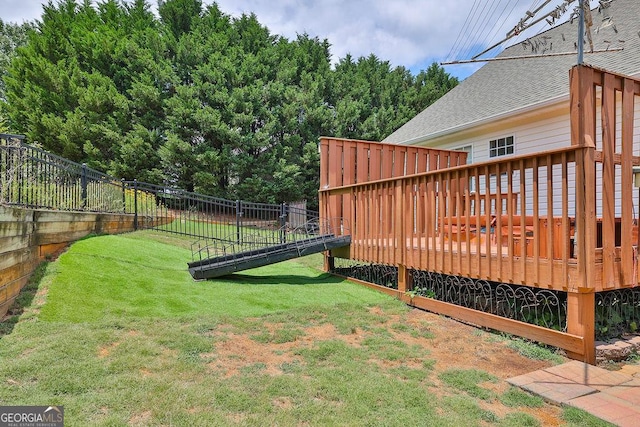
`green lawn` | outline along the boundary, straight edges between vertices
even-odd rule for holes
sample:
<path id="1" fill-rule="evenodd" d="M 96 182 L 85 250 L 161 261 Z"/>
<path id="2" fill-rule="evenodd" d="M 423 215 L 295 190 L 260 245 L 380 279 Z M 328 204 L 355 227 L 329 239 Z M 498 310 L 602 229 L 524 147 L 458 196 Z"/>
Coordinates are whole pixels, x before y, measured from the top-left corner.
<path id="1" fill-rule="evenodd" d="M 115 317 L 164 318 L 202 316 L 254 316 L 306 306 L 331 306 L 337 303 L 360 304 L 374 304 L 386 300 L 384 296 L 358 286 L 345 286 L 341 280 L 295 262 L 288 263 L 285 269 L 279 264 L 236 274 L 231 279 L 194 282 L 186 268 L 192 254 L 185 249 L 125 235 L 121 236 L 103 236 L 78 242 L 53 265 L 51 274 L 55 276 L 55 285 L 49 289 L 50 303 L 42 308 L 41 319 L 49 321 L 83 322 L 100 320 L 110 316 Z"/>
<path id="2" fill-rule="evenodd" d="M 427 425 L 442 426 L 483 425 L 512 426 L 541 424 L 528 410 L 549 407 L 517 390 L 497 391 L 494 375 L 478 370 L 438 370 L 440 362 L 430 357 L 429 340 L 436 334 L 427 325 L 408 322 L 410 311 L 405 305 L 378 292 L 334 278 L 313 268 L 322 258 L 312 257 L 257 269 L 222 280 L 194 282 L 185 267 L 190 258 L 187 240 L 147 231 L 125 235 L 92 237 L 76 243 L 56 261 L 48 264 L 41 278 L 29 285 L 20 300 L 25 306 L 20 318 L 9 319 L 0 332 L 0 401 L 4 405 L 64 405 L 67 426 L 171 425 L 175 426 L 262 425 Z M 605 425 L 577 410 L 563 412 L 567 425 Z M 502 415 L 492 409 L 498 407 L 506 408 Z"/>
<path id="3" fill-rule="evenodd" d="M 260 228 L 248 225 L 237 227 L 235 223 L 230 223 L 199 221 L 181 218 L 155 228 L 160 230 L 179 234 L 197 236 L 207 236 L 214 238 L 231 241 L 235 241 L 238 237 L 243 241 L 245 240 L 250 241 L 254 240 L 258 242 L 264 241 L 271 242 L 277 242 L 280 234 L 278 223 L 267 223 L 272 228 Z M 288 236 L 297 236 L 288 231 Z M 300 235 L 296 237 L 304 237 Z"/>

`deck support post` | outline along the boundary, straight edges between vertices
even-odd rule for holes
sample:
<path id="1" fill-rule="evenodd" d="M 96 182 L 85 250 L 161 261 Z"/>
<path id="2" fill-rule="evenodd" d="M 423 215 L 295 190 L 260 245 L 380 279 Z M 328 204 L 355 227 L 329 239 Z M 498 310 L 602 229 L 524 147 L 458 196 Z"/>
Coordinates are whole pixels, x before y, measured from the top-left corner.
<path id="1" fill-rule="evenodd" d="M 409 270 L 405 265 L 399 264 L 398 267 L 398 291 L 403 294 L 412 288 L 411 279 L 409 272 Z"/>
<path id="2" fill-rule="evenodd" d="M 576 354 L 569 352 L 567 354 L 569 358 L 582 361 L 591 364 L 595 364 L 596 360 L 595 353 L 595 292 L 591 289 L 581 288 L 576 292 L 569 292 L 567 295 L 567 333 L 579 336 L 583 338 L 583 350 L 582 354 Z"/>
<path id="3" fill-rule="evenodd" d="M 324 254 L 324 265 L 323 267 L 325 272 L 329 272 L 335 269 L 335 263 L 333 255 L 332 257 L 330 251 L 325 251 Z"/>

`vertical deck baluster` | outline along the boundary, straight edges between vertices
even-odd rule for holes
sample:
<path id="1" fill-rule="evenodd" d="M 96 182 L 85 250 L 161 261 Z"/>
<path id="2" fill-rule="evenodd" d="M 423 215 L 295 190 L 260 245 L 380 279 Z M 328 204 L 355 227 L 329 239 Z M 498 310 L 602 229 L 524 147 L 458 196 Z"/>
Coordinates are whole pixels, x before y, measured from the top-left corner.
<path id="1" fill-rule="evenodd" d="M 555 258 L 555 227 L 554 204 L 554 182 L 553 175 L 554 175 L 551 155 L 546 155 L 546 172 L 547 178 L 546 185 L 547 201 L 546 199 L 547 209 L 546 217 L 547 225 L 546 235 L 541 237 L 542 239 L 546 239 L 546 257 L 548 261 L 546 274 L 548 278 L 549 286 L 551 289 L 555 282 L 553 261 Z"/>
<path id="2" fill-rule="evenodd" d="M 533 239 L 532 243 L 533 247 L 533 267 L 534 273 L 533 284 L 538 285 L 540 282 L 540 229 L 540 195 L 539 158 L 535 157 L 533 160 L 533 179 L 532 184 L 533 206 Z M 523 242 L 523 253 L 526 253 L 526 242 Z M 523 233 L 523 240 L 526 240 L 524 238 L 527 233 Z"/>

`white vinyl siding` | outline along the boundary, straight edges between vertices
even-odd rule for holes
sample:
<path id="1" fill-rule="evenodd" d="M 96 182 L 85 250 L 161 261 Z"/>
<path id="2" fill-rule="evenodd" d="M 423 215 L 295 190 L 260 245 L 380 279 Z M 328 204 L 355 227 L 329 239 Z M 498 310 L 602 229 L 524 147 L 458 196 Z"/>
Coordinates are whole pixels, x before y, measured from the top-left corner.
<path id="1" fill-rule="evenodd" d="M 527 155 L 567 147 L 571 144 L 570 119 L 568 113 L 516 126 L 510 126 L 509 121 L 505 121 L 503 126 L 499 129 L 490 132 L 478 133 L 472 138 L 461 139 L 452 143 L 439 145 L 438 148 L 451 149 L 458 149 L 472 145 L 473 163 L 489 161 L 495 159 L 490 157 L 490 145 L 486 142 L 503 138 L 507 135 L 513 135 L 516 155 Z M 562 196 L 559 191 L 562 187 L 562 169 L 558 166 L 553 168 L 552 182 L 554 189 L 554 202 L 553 215 L 561 215 L 559 206 Z M 636 96 L 634 121 L 635 127 L 633 149 L 633 154 L 640 157 L 640 99 Z M 574 216 L 575 192 L 575 169 L 572 164 L 568 169 L 569 203 L 570 216 Z M 621 151 L 621 98 L 619 93 L 616 100 L 617 105 L 616 130 L 616 153 Z M 529 186 L 526 192 L 529 196 L 526 202 L 528 214 L 532 214 L 533 204 L 530 188 L 533 177 L 533 170 L 527 170 L 524 184 Z M 602 126 L 600 116 L 600 109 L 598 107 L 596 127 L 596 150 L 602 150 Z M 547 196 L 545 191 L 541 191 L 539 195 L 539 215 L 547 215 Z M 621 194 L 619 188 L 615 195 L 615 216 L 621 216 Z M 596 216 L 602 216 L 602 196 L 599 191 L 596 195 Z M 520 193 L 520 179 L 518 173 L 513 173 L 513 191 Z M 538 169 L 538 178 L 541 183 L 546 182 L 547 168 L 545 166 Z M 634 193 L 634 218 L 640 217 L 638 205 L 638 194 Z M 602 168 L 599 164 L 596 169 L 597 184 L 599 189 L 602 178 Z M 621 168 L 618 164 L 615 171 L 616 182 L 621 183 Z M 478 187 L 474 182 L 471 188 L 477 188 L 482 192 L 485 183 L 480 182 Z M 501 183 L 504 192 L 506 189 L 506 179 L 503 175 Z M 495 177 L 490 185 L 490 190 L 495 190 Z M 598 96 L 597 103 L 601 104 L 601 96 Z"/>
<path id="2" fill-rule="evenodd" d="M 473 163 L 473 146 L 474 145 L 470 144 L 464 146 L 453 148 L 453 150 L 458 151 L 462 151 L 467 153 L 467 162 L 465 163 L 469 164 Z"/>
<path id="3" fill-rule="evenodd" d="M 497 140 L 506 136 L 513 136 L 515 155 L 525 155 L 569 146 L 571 142 L 569 114 L 560 114 L 553 117 L 538 121 L 510 127 L 508 122 L 498 130 L 477 135 L 472 138 L 462 139 L 450 144 L 444 144 L 436 148 L 451 149 L 457 149 L 471 145 L 473 153 L 473 163 L 482 162 L 499 159 L 490 157 L 490 145 L 488 141 Z M 525 177 L 526 193 L 528 197 L 526 201 L 527 210 L 526 214 L 533 214 L 532 188 L 533 170 L 528 170 Z M 556 166 L 553 170 L 553 184 L 557 192 L 554 196 L 554 203 L 560 204 L 562 196 L 559 191 L 562 187 L 562 170 Z M 496 177 L 492 177 L 489 183 L 484 183 L 484 177 L 478 183 L 470 182 L 470 188 L 477 189 L 482 193 L 488 184 L 491 193 L 496 191 Z M 541 191 L 539 195 L 538 206 L 538 214 L 542 216 L 547 215 L 547 192 Z M 512 178 L 513 193 L 521 193 L 519 172 L 514 172 Z M 539 182 L 546 182 L 547 166 L 538 168 L 538 176 Z M 569 188 L 574 188 L 575 172 L 571 167 L 568 173 Z M 501 184 L 502 192 L 506 192 L 508 178 L 503 174 L 501 178 Z M 570 193 L 569 198 L 570 211 L 573 211 L 574 201 L 574 194 Z M 553 211 L 553 215 L 561 215 L 559 207 Z"/>

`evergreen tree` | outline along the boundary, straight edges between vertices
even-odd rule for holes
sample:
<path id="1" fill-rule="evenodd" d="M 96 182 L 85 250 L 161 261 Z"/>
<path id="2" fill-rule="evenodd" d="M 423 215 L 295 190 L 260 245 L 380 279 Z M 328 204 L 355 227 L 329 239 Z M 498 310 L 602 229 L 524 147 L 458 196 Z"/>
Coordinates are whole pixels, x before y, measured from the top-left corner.
<path id="1" fill-rule="evenodd" d="M 16 54 L 17 49 L 27 43 L 27 33 L 34 28 L 33 24 L 28 22 L 23 24 L 5 23 L 0 18 L 0 132 L 10 132 L 7 119 L 6 104 L 6 89 L 5 80 L 9 66 L 13 58 Z"/>
<path id="2" fill-rule="evenodd" d="M 233 18 L 221 12 L 216 3 L 203 7 L 201 0 L 159 0 L 159 18 L 154 16 L 146 0 L 104 0 L 100 2 L 63 0 L 55 5 L 49 2 L 34 29 L 0 26 L 0 65 L 6 85 L 6 111 L 13 127 L 53 152 L 121 177 L 171 185 L 222 197 L 276 203 L 307 199 L 310 207 L 317 208 L 318 173 L 319 165 L 318 140 L 321 135 L 374 140 L 381 140 L 458 83 L 435 64 L 415 76 L 403 67 L 394 67 L 373 55 L 354 60 L 349 54 L 332 69 L 329 42 L 300 33 L 293 41 L 273 34 L 252 13 Z M 3 39 L 24 45 L 22 49 L 6 48 Z M 9 64 L 3 53 L 15 56 Z"/>

